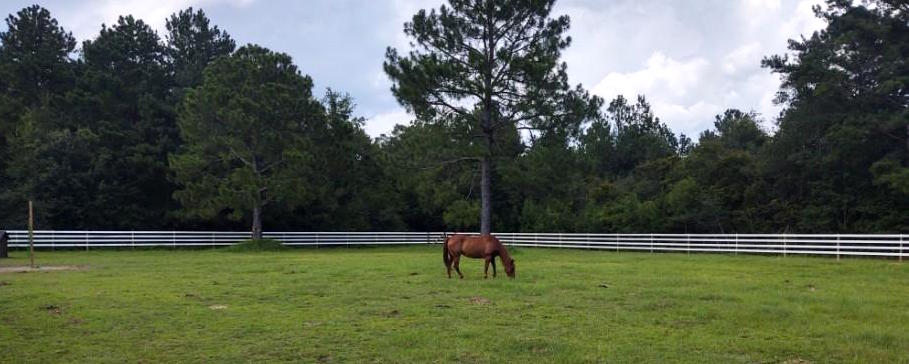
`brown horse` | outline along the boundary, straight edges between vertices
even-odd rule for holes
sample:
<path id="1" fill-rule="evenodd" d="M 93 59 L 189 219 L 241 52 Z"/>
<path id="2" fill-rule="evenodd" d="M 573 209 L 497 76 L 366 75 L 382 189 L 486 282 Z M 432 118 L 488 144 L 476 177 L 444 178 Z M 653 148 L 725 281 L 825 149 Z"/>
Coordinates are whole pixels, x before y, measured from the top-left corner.
<path id="1" fill-rule="evenodd" d="M 507 276 L 511 278 L 515 278 L 515 268 L 514 261 L 508 253 L 504 245 L 495 237 L 491 235 L 470 236 L 457 234 L 446 237 L 443 247 L 443 261 L 447 270 L 448 277 L 451 278 L 452 265 L 456 271 L 463 280 L 463 276 L 459 269 L 460 256 L 463 255 L 472 258 L 481 258 L 485 259 L 484 278 L 488 278 L 488 269 L 491 262 L 493 269 L 493 277 L 496 276 L 495 256 L 499 256 L 505 268 Z"/>

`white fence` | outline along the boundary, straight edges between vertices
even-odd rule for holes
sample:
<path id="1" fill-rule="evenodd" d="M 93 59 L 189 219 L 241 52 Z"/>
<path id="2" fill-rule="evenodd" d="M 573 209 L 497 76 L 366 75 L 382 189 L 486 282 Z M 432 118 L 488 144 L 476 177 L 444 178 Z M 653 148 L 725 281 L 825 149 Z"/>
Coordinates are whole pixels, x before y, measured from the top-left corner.
<path id="1" fill-rule="evenodd" d="M 226 246 L 250 238 L 250 232 L 186 231 L 67 231 L 35 230 L 34 235 L 35 248 L 79 248 L 89 250 L 93 248 L 114 247 L 185 247 Z M 443 233 L 409 232 L 263 232 L 264 237 L 274 239 L 291 246 L 348 245 L 415 244 L 427 244 L 441 241 Z M 7 231 L 10 247 L 19 248 L 28 247 L 28 231 L 24 230 Z"/>
<path id="2" fill-rule="evenodd" d="M 903 258 L 909 256 L 904 246 L 904 235 L 899 234 L 636 234 L 535 233 L 495 233 L 497 237 L 508 245 L 528 247 L 571 248 L 624 251 L 667 252 L 749 253 L 790 255 L 795 254 L 839 256 L 870 256 Z M 35 248 L 47 249 L 68 248 L 90 249 L 109 247 L 212 247 L 229 245 L 250 237 L 249 232 L 151 231 L 61 231 L 39 230 L 34 232 Z M 281 241 L 286 245 L 300 246 L 426 244 L 439 243 L 443 238 L 443 232 L 266 232 L 263 236 Z M 21 248 L 28 246 L 28 232 L 23 230 L 8 231 L 10 247 Z"/>

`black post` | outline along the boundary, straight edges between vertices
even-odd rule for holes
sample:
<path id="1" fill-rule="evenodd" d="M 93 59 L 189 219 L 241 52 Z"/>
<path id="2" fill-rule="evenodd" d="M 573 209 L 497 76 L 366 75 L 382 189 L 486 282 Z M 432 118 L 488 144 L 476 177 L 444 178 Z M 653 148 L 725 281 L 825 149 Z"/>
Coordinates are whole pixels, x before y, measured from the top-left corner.
<path id="1" fill-rule="evenodd" d="M 0 258 L 8 258 L 8 235 L 6 231 L 0 231 Z"/>

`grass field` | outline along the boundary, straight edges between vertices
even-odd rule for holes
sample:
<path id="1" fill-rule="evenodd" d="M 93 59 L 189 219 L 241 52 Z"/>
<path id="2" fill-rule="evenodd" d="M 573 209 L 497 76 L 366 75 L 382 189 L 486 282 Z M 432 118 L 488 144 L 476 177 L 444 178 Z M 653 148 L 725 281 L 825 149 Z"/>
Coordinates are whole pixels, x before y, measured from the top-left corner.
<path id="1" fill-rule="evenodd" d="M 38 252 L 40 265 L 81 265 L 83 270 L 0 274 L 0 363 L 33 362 L 534 362 L 858 363 L 909 362 L 909 262 L 852 259 L 839 262 L 828 258 L 622 253 L 572 250 L 521 249 L 514 252 L 518 279 L 482 279 L 482 261 L 462 259 L 463 280 L 444 278 L 440 247 L 308 249 L 271 253 L 231 253 L 219 251 L 146 251 Z M 27 264 L 26 254 L 18 250 L 11 259 L 0 260 L 0 266 Z"/>

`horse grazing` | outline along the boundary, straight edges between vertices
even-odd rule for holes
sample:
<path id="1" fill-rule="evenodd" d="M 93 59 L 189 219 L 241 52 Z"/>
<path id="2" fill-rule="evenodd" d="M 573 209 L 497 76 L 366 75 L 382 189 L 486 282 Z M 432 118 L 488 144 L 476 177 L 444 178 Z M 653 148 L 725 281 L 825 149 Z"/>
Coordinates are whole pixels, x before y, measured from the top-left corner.
<path id="1" fill-rule="evenodd" d="M 511 278 L 515 278 L 515 268 L 514 261 L 508 253 L 504 245 L 495 237 L 489 234 L 477 236 L 472 236 L 457 234 L 446 237 L 443 247 L 443 261 L 447 270 L 448 278 L 451 278 L 452 265 L 462 280 L 463 276 L 459 269 L 460 256 L 463 255 L 472 258 L 480 258 L 485 259 L 484 278 L 488 278 L 488 269 L 491 262 L 493 269 L 493 277 L 496 277 L 496 270 L 495 257 L 499 256 L 505 268 L 507 276 Z"/>

